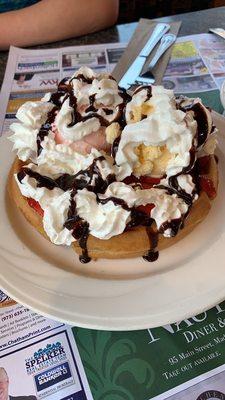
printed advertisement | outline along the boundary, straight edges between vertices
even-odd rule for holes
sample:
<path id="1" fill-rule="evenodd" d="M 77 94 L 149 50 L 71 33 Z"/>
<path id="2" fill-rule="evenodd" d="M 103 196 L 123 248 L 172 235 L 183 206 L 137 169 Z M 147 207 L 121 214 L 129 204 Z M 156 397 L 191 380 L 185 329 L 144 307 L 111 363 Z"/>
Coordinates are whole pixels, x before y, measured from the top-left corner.
<path id="1" fill-rule="evenodd" d="M 0 292 L 0 399 L 5 400 L 9 398 L 11 400 L 38 400 L 42 399 L 61 400 L 91 400 L 92 397 L 72 332 L 70 327 L 59 322 L 48 319 L 15 302 L 1 291 Z M 6 397 L 3 396 L 8 393 Z"/>
<path id="2" fill-rule="evenodd" d="M 125 49 L 126 45 L 119 43 L 111 43 L 107 44 L 69 47 L 60 49 L 34 50 L 19 49 L 15 47 L 11 47 L 4 80 L 1 92 L 2 94 L 2 100 L 0 104 L 0 119 L 1 133 L 8 130 L 9 125 L 11 124 L 19 107 L 26 101 L 36 101 L 41 99 L 47 92 L 51 92 L 55 90 L 60 80 L 64 78 L 70 78 L 73 73 L 82 66 L 88 66 L 98 73 L 101 72 L 111 72 Z"/>
<path id="3" fill-rule="evenodd" d="M 53 70 L 55 71 L 47 72 L 38 72 L 32 73 L 28 72 L 22 73 L 15 73 L 14 76 L 12 86 L 12 92 L 19 92 L 23 91 L 30 92 L 28 91 L 46 90 L 50 91 L 55 90 L 59 82 L 59 78 L 60 72 L 59 70 Z"/>
<path id="4" fill-rule="evenodd" d="M 5 356 L 0 356 L 0 371 L 4 372 L 8 376 L 10 387 L 10 394 L 13 396 L 25 396 L 32 395 L 37 399 L 41 399 L 45 398 L 58 399 L 60 394 L 61 399 L 65 398 L 68 396 L 73 396 L 77 393 L 76 399 L 86 399 L 78 374 L 76 363 L 68 334 L 65 330 L 36 341 L 31 344 L 27 344 L 19 349 L 14 349 Z M 23 385 L 18 384 L 23 381 Z M 21 367 L 18 369 L 18 364 Z"/>
<path id="5" fill-rule="evenodd" d="M 208 311 L 174 324 L 152 329 L 127 332 L 115 332 L 91 330 L 79 328 L 72 328 L 59 322 L 50 320 L 16 303 L 1 291 L 0 328 L 0 387 L 4 386 L 4 390 L 8 392 L 10 400 L 18 397 L 18 400 L 37 400 L 46 398 L 52 400 L 99 400 L 106 399 L 113 400 L 116 392 L 116 399 L 141 400 L 181 400 L 206 400 L 225 399 L 225 366 L 224 362 L 225 326 L 225 301 Z"/>
<path id="6" fill-rule="evenodd" d="M 225 40 L 215 35 L 209 34 L 202 34 L 198 35 L 192 35 L 178 38 L 172 50 L 171 58 L 164 75 L 163 84 L 167 89 L 171 89 L 178 94 L 183 94 L 192 97 L 200 97 L 204 103 L 219 113 L 223 113 L 223 108 L 220 99 L 220 89 L 222 84 L 225 79 L 225 72 L 223 64 L 223 60 L 225 52 Z"/>
<path id="7" fill-rule="evenodd" d="M 165 86 L 169 89 L 174 89 L 177 93 L 200 92 L 219 89 L 225 77 L 224 67 L 225 55 L 225 40 L 219 37 L 211 34 L 201 34 L 178 38 L 173 48 L 170 61 L 167 67 L 163 81 Z"/>
<path id="8" fill-rule="evenodd" d="M 24 51 L 20 56 L 18 59 L 16 66 L 15 72 L 21 73 L 22 72 L 28 72 L 47 71 L 51 71 L 57 69 L 59 69 L 59 55 L 57 51 L 57 50 L 52 49 L 54 50 L 50 50 L 51 54 L 44 52 L 42 55 L 42 51 L 39 51 L 32 54 L 31 51 Z"/>
<path id="9" fill-rule="evenodd" d="M 113 393 L 117 393 L 117 399 L 142 400 L 150 399 L 159 400 L 169 399 L 173 400 L 206 400 L 225 399 L 225 301 L 210 310 L 177 323 L 158 328 L 128 332 L 110 332 L 96 331 L 78 328 L 74 329 L 74 334 L 92 391 L 94 399 L 108 398 Z M 93 365 L 93 357 L 98 361 Z"/>

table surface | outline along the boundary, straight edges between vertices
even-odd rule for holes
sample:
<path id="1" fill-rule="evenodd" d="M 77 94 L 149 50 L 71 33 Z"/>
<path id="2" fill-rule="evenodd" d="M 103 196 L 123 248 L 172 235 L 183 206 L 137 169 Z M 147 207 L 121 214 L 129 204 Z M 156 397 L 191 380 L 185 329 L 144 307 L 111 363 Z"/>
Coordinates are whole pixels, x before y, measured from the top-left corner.
<path id="1" fill-rule="evenodd" d="M 121 376 L 125 376 L 123 383 L 125 388 L 129 388 L 128 381 L 131 375 L 133 376 L 132 392 L 123 391 L 123 386 L 115 386 L 117 393 L 124 397 L 124 393 L 130 393 L 130 398 L 137 398 L 137 392 L 139 398 L 147 398 L 149 394 L 149 387 L 147 393 L 146 382 L 138 385 L 135 376 L 139 376 L 133 366 L 137 356 L 138 364 L 138 368 L 142 368 L 146 377 L 150 375 L 154 369 L 158 371 L 158 375 L 151 384 L 151 391 L 155 390 L 159 390 L 159 378 L 161 371 L 158 366 L 162 365 L 162 372 L 164 369 L 167 361 L 171 355 L 171 348 L 176 355 L 182 350 L 188 351 L 189 347 L 185 346 L 182 341 L 183 335 L 179 335 L 179 340 L 175 339 L 173 344 L 171 337 L 171 333 L 166 331 L 162 328 L 158 328 L 158 333 L 164 340 L 155 339 L 154 347 L 149 346 L 150 341 L 146 330 L 135 332 L 114 332 L 113 334 L 108 332 L 92 330 L 76 329 L 76 341 L 83 361 L 87 367 L 86 373 L 90 379 L 95 385 L 91 386 L 94 398 L 98 390 L 101 394 L 104 389 L 107 394 L 114 388 L 109 377 L 112 370 L 115 377 L 120 369 Z M 182 25 L 178 36 L 201 33 L 206 33 L 212 27 L 221 27 L 225 28 L 225 7 L 220 7 L 199 12 L 189 13 L 157 19 L 157 21 L 171 22 L 181 20 Z M 87 35 L 79 38 L 62 41 L 52 44 L 37 46 L 34 48 L 49 48 L 113 42 L 127 42 L 131 37 L 137 25 L 135 22 L 130 24 L 118 25 L 109 29 L 93 34 Z M 104 381 L 104 387 L 99 389 L 98 383 L 102 375 L 101 365 L 106 365 L 106 361 L 110 364 L 108 360 L 112 360 L 112 348 L 114 353 L 114 364 L 116 359 L 117 364 L 109 366 L 108 371 L 111 372 L 107 376 L 103 375 Z M 4 75 L 5 67 L 7 62 L 8 52 L 0 52 L 0 88 Z M 96 351 L 105 356 L 101 363 L 90 364 L 92 358 Z M 218 311 L 212 310 L 208 312 L 210 323 L 213 319 L 215 314 L 217 319 Z M 123 363 L 121 356 L 122 343 L 128 354 L 123 356 Z M 223 355 L 224 351 L 222 342 L 219 349 L 219 353 Z M 92 348 L 92 343 L 99 344 L 99 350 Z M 204 328 L 205 320 L 198 326 L 199 330 Z M 122 375 L 127 369 L 128 373 L 130 367 L 130 373 L 126 376 Z M 193 327 L 189 327 L 190 331 L 194 332 L 195 326 L 192 322 Z M 91 367 L 89 375 L 88 372 L 88 362 Z M 207 372 L 207 367 L 201 367 L 203 371 Z M 162 392 L 167 385 L 167 381 L 162 388 Z M 221 310 L 225 308 L 225 303 L 223 303 Z M 195 375 L 194 368 L 192 372 L 194 378 Z M 221 329 L 221 338 L 223 334 L 223 329 Z M 205 356 L 209 356 L 206 349 Z M 117 371 L 114 365 L 118 365 Z M 205 346 L 207 342 L 202 342 Z M 121 364 L 126 367 L 121 368 Z M 134 353 L 132 349 L 136 349 Z M 221 363 L 223 362 L 221 355 Z M 118 343 L 117 347 L 114 345 Z"/>
<path id="2" fill-rule="evenodd" d="M 194 12 L 176 15 L 168 17 L 158 18 L 157 21 L 171 22 L 180 20 L 182 23 L 178 36 L 201 33 L 206 33 L 212 27 L 220 27 L 225 28 L 225 6 L 216 8 Z M 80 45 L 115 42 L 128 42 L 130 39 L 138 23 L 131 23 L 129 24 L 118 25 L 103 31 L 96 33 L 83 36 L 78 38 L 74 38 L 49 44 L 32 47 L 33 48 L 47 48 L 62 47 L 76 45 Z M 0 88 L 3 80 L 8 54 L 6 51 L 0 53 Z"/>

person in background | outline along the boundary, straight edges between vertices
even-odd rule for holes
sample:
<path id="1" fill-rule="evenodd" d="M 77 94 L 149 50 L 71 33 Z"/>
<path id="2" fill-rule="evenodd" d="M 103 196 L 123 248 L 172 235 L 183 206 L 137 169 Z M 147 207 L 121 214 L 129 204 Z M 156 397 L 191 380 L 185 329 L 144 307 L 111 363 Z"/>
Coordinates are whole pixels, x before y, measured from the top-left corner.
<path id="1" fill-rule="evenodd" d="M 32 396 L 13 396 L 9 395 L 8 391 L 9 387 L 9 379 L 6 370 L 2 367 L 0 367 L 0 400 L 37 400 L 36 396 L 30 395 Z"/>
<path id="2" fill-rule="evenodd" d="M 82 35 L 103 29 L 114 24 L 117 20 L 119 9 L 119 0 L 0 0 L 0 50 L 7 49 L 10 45 L 21 46 L 27 46 L 41 44 L 69 38 Z"/>

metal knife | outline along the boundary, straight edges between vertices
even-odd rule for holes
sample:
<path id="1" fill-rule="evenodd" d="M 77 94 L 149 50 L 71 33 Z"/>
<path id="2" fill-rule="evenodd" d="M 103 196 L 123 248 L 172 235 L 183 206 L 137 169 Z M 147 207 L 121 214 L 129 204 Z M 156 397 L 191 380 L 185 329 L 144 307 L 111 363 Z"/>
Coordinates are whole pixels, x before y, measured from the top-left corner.
<path id="1" fill-rule="evenodd" d="M 166 32 L 170 29 L 170 24 L 160 23 L 158 24 L 157 24 L 153 31 L 151 36 L 137 57 L 128 69 L 122 78 L 119 83 L 119 86 L 124 88 L 127 89 L 134 83 L 136 79 L 141 73 L 143 67 L 145 63 L 146 59 L 159 41 Z"/>
<path id="2" fill-rule="evenodd" d="M 164 35 L 161 40 L 160 44 L 155 54 L 147 68 L 148 68 L 146 72 L 141 74 L 138 78 L 137 76 L 136 84 L 152 84 L 155 82 L 155 78 L 152 70 L 156 65 L 158 62 L 160 58 L 165 52 L 176 40 L 176 35 L 170 33 L 165 35 Z"/>
<path id="3" fill-rule="evenodd" d="M 223 38 L 224 40 L 225 38 L 225 30 L 222 28 L 211 28 L 210 27 L 209 32 L 211 32 Z"/>

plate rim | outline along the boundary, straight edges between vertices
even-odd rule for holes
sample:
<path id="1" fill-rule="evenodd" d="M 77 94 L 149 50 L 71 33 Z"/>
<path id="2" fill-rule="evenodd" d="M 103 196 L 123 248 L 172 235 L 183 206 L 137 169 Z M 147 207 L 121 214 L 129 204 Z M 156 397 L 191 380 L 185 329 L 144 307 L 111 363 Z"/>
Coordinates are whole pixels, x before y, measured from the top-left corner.
<path id="1" fill-rule="evenodd" d="M 91 321 L 91 316 L 86 316 L 86 323 L 75 311 L 75 320 L 71 320 L 62 316 L 62 310 L 55 310 L 53 314 L 50 310 L 53 309 L 46 304 L 44 308 L 36 299 L 36 306 L 34 300 L 30 298 L 30 302 L 26 294 L 21 292 L 3 277 L 3 272 L 0 272 L 0 283 L 3 284 L 3 290 L 8 295 L 20 303 L 49 318 L 61 321 L 64 323 L 90 329 L 110 330 L 121 331 L 146 329 L 168 324 L 175 322 L 174 319 L 168 316 L 168 312 L 159 315 L 161 319 L 159 323 L 149 321 L 149 316 L 145 317 L 143 315 L 139 318 L 135 317 L 136 321 L 131 322 L 132 318 L 123 319 L 123 321 L 116 317 L 110 318 L 98 319 L 95 315 L 94 320 Z M 213 295 L 214 301 L 210 296 L 208 302 L 206 299 L 205 294 L 201 294 L 200 299 L 204 302 L 204 306 L 198 299 L 198 303 L 195 308 L 192 306 L 190 311 L 184 311 L 183 307 L 178 308 L 177 313 L 176 321 L 188 318 L 201 313 L 214 306 L 225 299 L 225 285 L 223 290 L 218 292 L 218 295 Z M 220 120 L 225 126 L 225 118 L 218 114 L 213 112 L 215 118 Z M 213 292 L 215 292 L 215 287 Z M 161 317 L 164 316 L 164 319 Z"/>

